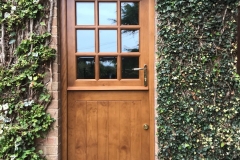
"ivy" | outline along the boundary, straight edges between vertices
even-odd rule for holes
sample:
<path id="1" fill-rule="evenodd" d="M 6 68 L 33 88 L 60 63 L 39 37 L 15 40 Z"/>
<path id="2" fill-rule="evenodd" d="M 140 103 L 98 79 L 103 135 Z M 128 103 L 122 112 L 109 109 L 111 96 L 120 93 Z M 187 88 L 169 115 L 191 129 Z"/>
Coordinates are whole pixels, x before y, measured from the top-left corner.
<path id="1" fill-rule="evenodd" d="M 240 137 L 240 82 L 239 75 L 236 74 L 236 50 L 237 42 L 236 38 L 237 32 L 237 26 L 236 22 L 238 1 L 234 0 L 158 0 L 156 7 L 158 15 L 158 50 L 159 62 L 157 65 L 157 71 L 158 87 L 157 85 L 158 99 L 157 117 L 159 152 L 158 157 L 161 159 L 240 159 L 240 145 L 239 141 Z"/>
<path id="2" fill-rule="evenodd" d="M 7 24 L 7 28 L 9 32 L 10 31 L 14 28 L 18 27 L 19 25 L 23 25 L 23 19 L 33 19 L 37 18 L 37 15 L 39 15 L 43 9 L 44 8 L 42 4 L 39 3 L 39 0 L 30 0 L 32 1 L 24 0 L 15 0 L 15 2 L 8 1 L 4 3 L 5 2 L 0 2 L 1 5 L 0 12 L 1 13 L 3 14 L 0 19 L 1 22 L 5 22 Z"/>
<path id="3" fill-rule="evenodd" d="M 27 0 L 1 1 L 0 2 L 0 23 L 1 27 L 0 52 L 0 121 L 0 159 L 9 160 L 15 160 L 13 159 L 23 160 L 27 159 L 36 160 L 44 159 L 42 151 L 37 150 L 35 142 L 39 138 L 44 137 L 49 130 L 54 120 L 50 115 L 46 113 L 46 108 L 51 100 L 51 96 L 46 88 L 46 83 L 44 82 L 46 70 L 48 70 L 51 63 L 55 56 L 55 50 L 48 46 L 49 40 L 51 37 L 50 31 L 46 29 L 46 23 L 51 24 L 49 17 L 45 17 L 52 12 L 48 6 L 52 5 L 53 1 Z"/>

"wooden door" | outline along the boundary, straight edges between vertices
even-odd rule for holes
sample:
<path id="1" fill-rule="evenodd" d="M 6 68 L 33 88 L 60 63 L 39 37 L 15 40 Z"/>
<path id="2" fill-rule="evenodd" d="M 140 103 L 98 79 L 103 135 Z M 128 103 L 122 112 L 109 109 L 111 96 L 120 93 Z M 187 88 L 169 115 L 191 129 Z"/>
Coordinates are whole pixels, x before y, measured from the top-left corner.
<path id="1" fill-rule="evenodd" d="M 148 0 L 65 0 L 66 8 L 66 26 L 62 25 L 66 38 L 61 44 L 66 46 L 62 49 L 66 51 L 65 57 L 62 57 L 63 69 L 63 73 L 62 80 L 67 82 L 63 88 L 63 97 L 66 96 L 66 103 L 63 101 L 63 143 L 64 157 L 69 160 L 147 160 L 153 158 L 153 132 L 154 134 L 153 111 L 153 45 L 152 29 L 153 21 L 149 20 L 150 15 L 151 17 L 150 6 L 154 4 Z"/>

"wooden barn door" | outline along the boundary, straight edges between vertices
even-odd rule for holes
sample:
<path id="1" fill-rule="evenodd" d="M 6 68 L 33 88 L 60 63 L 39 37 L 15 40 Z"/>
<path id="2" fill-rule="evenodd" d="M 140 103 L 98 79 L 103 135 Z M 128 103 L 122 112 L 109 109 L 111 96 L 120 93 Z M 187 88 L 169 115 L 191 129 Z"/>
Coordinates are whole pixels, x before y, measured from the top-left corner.
<path id="1" fill-rule="evenodd" d="M 149 69 L 151 61 L 149 57 L 154 55 L 149 53 L 151 44 L 150 29 L 149 14 L 149 0 L 66 0 L 66 60 L 67 97 L 66 114 L 66 126 L 67 132 L 66 149 L 68 160 L 150 160 L 151 145 L 151 135 L 154 127 L 150 117 L 153 107 L 150 103 L 152 89 L 150 88 L 153 78 L 153 71 Z"/>

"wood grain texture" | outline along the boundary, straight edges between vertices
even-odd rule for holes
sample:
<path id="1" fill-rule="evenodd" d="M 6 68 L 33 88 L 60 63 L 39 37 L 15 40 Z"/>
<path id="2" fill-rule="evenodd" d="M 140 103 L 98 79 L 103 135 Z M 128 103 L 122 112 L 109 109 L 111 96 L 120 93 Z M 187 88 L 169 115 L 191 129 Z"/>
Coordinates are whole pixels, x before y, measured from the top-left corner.
<path id="1" fill-rule="evenodd" d="M 98 151 L 98 141 L 97 137 L 98 133 L 98 125 L 97 127 L 98 121 L 97 117 L 98 113 L 98 109 L 97 102 L 95 101 L 88 101 L 87 104 L 87 127 L 86 125 L 87 131 L 87 137 L 86 135 L 87 143 L 87 160 L 91 160 L 98 159 L 97 157 Z"/>
<path id="2" fill-rule="evenodd" d="M 109 126 L 109 122 L 108 118 L 109 112 L 108 113 L 109 107 L 109 102 L 107 101 L 99 101 L 97 106 L 98 108 L 98 159 L 103 159 L 108 160 L 108 144 Z"/>
<path id="3" fill-rule="evenodd" d="M 141 132 L 142 142 L 141 140 L 142 153 L 142 157 L 140 158 L 145 159 L 149 159 L 150 155 L 150 130 L 151 130 L 153 126 L 150 125 L 149 128 L 150 126 L 149 130 L 144 130 Z M 149 124 L 150 120 L 150 111 L 149 107 L 142 107 L 141 110 L 141 115 L 143 115 L 145 116 L 142 116 L 141 121 L 142 125 L 146 123 L 147 124 Z M 149 104 L 148 99 L 147 95 L 145 98 L 144 96 L 141 102 L 141 104 L 144 106 L 148 106 Z"/>
<path id="4" fill-rule="evenodd" d="M 76 145 L 75 141 L 76 135 L 75 129 L 76 130 L 78 129 L 74 127 L 76 126 L 76 124 L 75 120 L 77 119 L 76 110 L 78 109 L 76 109 L 78 105 L 78 103 L 76 102 L 72 102 L 74 103 L 70 103 L 69 106 L 70 109 L 68 111 L 68 122 L 69 122 L 67 127 L 68 131 L 68 136 L 71 137 L 75 137 L 73 138 L 68 139 L 68 144 L 72 144 L 67 146 L 69 146 L 68 149 L 68 155 L 69 155 L 68 159 L 72 159 L 71 155 L 72 156 L 75 155 L 76 151 L 75 147 Z M 83 108 L 84 106 L 84 101 L 82 104 Z"/>
<path id="5" fill-rule="evenodd" d="M 146 160 L 146 157 L 149 157 L 149 130 L 143 130 L 143 124 L 145 123 L 149 124 L 149 107 L 147 106 L 148 102 L 147 92 L 143 91 L 127 93 L 124 91 L 119 92 L 117 91 L 105 91 L 100 94 L 98 92 L 82 91 L 83 92 L 73 91 L 68 94 L 74 102 L 69 101 L 68 110 L 68 156 L 68 160 L 74 160 L 76 159 L 81 160 L 85 159 L 90 160 Z M 104 95 L 113 95 L 106 97 Z M 116 95 L 122 95 L 121 98 Z"/>
<path id="6" fill-rule="evenodd" d="M 61 97 L 61 119 L 62 123 L 61 124 L 61 143 L 62 141 L 61 150 L 61 158 L 63 159 L 67 159 L 68 150 L 67 145 L 67 101 L 67 63 L 66 59 L 67 55 L 67 48 L 66 44 L 67 38 L 66 25 L 67 7 L 66 9 L 67 3 L 66 5 L 66 0 L 61 0 L 60 3 L 60 16 L 58 16 L 58 20 L 60 23 L 60 49 L 58 50 L 61 55 L 60 57 L 61 65 L 61 78 L 60 76 L 61 86 L 62 86 L 60 91 Z"/>
<path id="7" fill-rule="evenodd" d="M 110 101 L 109 104 L 109 113 L 108 117 L 109 123 L 109 130 L 108 145 L 109 149 L 108 156 L 108 160 L 115 159 L 115 160 L 119 160 L 119 135 L 120 119 L 119 114 L 120 110 L 119 103 L 118 101 Z"/>
<path id="8" fill-rule="evenodd" d="M 70 131 L 71 131 L 75 134 L 72 135 L 75 135 L 75 139 L 72 138 L 75 141 L 73 142 L 69 141 L 69 144 L 75 143 L 75 149 L 76 159 L 81 160 L 86 160 L 87 154 L 86 156 L 87 151 L 86 149 L 87 143 L 86 139 L 87 135 L 87 129 L 86 131 L 87 121 L 87 107 L 86 102 L 81 101 L 77 101 L 73 107 L 75 108 L 71 111 L 71 108 L 69 111 L 69 119 L 72 119 L 74 120 L 69 120 L 69 124 L 72 123 L 73 123 L 71 130 L 69 130 L 68 130 L 70 135 L 68 136 L 72 137 Z M 77 115 L 76 116 L 72 116 L 71 112 L 74 112 L 72 113 Z M 70 153 L 69 152 L 69 156 L 75 155 Z M 70 141 L 71 139 L 71 138 L 69 139 Z M 71 146 L 70 144 L 69 146 Z M 70 148 L 69 150 L 71 150 Z"/>
<path id="9" fill-rule="evenodd" d="M 131 103 L 122 101 L 120 101 L 119 104 L 120 104 L 121 112 L 119 112 L 120 116 L 120 126 L 119 130 L 120 136 L 119 149 L 120 149 L 119 153 L 120 155 L 119 159 L 122 160 L 130 160 L 131 156 L 131 107 Z"/>
<path id="10" fill-rule="evenodd" d="M 141 114 L 141 108 L 143 108 L 138 106 L 141 106 L 141 101 L 132 101 L 131 108 L 131 112 L 130 110 L 131 116 L 131 121 L 130 119 L 131 127 L 131 159 L 141 159 L 141 155 L 142 151 L 141 144 L 142 139 L 141 138 L 141 133 L 143 129 L 142 127 L 141 118 L 145 116 Z"/>

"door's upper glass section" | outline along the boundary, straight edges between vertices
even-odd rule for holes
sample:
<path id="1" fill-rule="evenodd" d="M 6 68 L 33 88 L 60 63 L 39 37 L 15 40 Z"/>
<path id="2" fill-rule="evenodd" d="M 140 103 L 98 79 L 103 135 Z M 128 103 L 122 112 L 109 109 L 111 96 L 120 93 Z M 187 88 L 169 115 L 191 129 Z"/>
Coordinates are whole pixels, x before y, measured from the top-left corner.
<path id="1" fill-rule="evenodd" d="M 141 52 L 140 35 L 141 29 L 139 19 L 139 6 L 140 2 L 127 2 L 119 0 L 119 2 L 115 1 L 111 2 L 92 0 L 91 2 L 81 1 L 76 2 L 76 54 L 76 79 L 83 80 L 85 79 L 96 80 L 96 81 L 110 79 L 118 81 L 129 79 L 139 79 L 141 72 L 132 70 L 134 68 L 139 68 L 141 59 Z"/>

